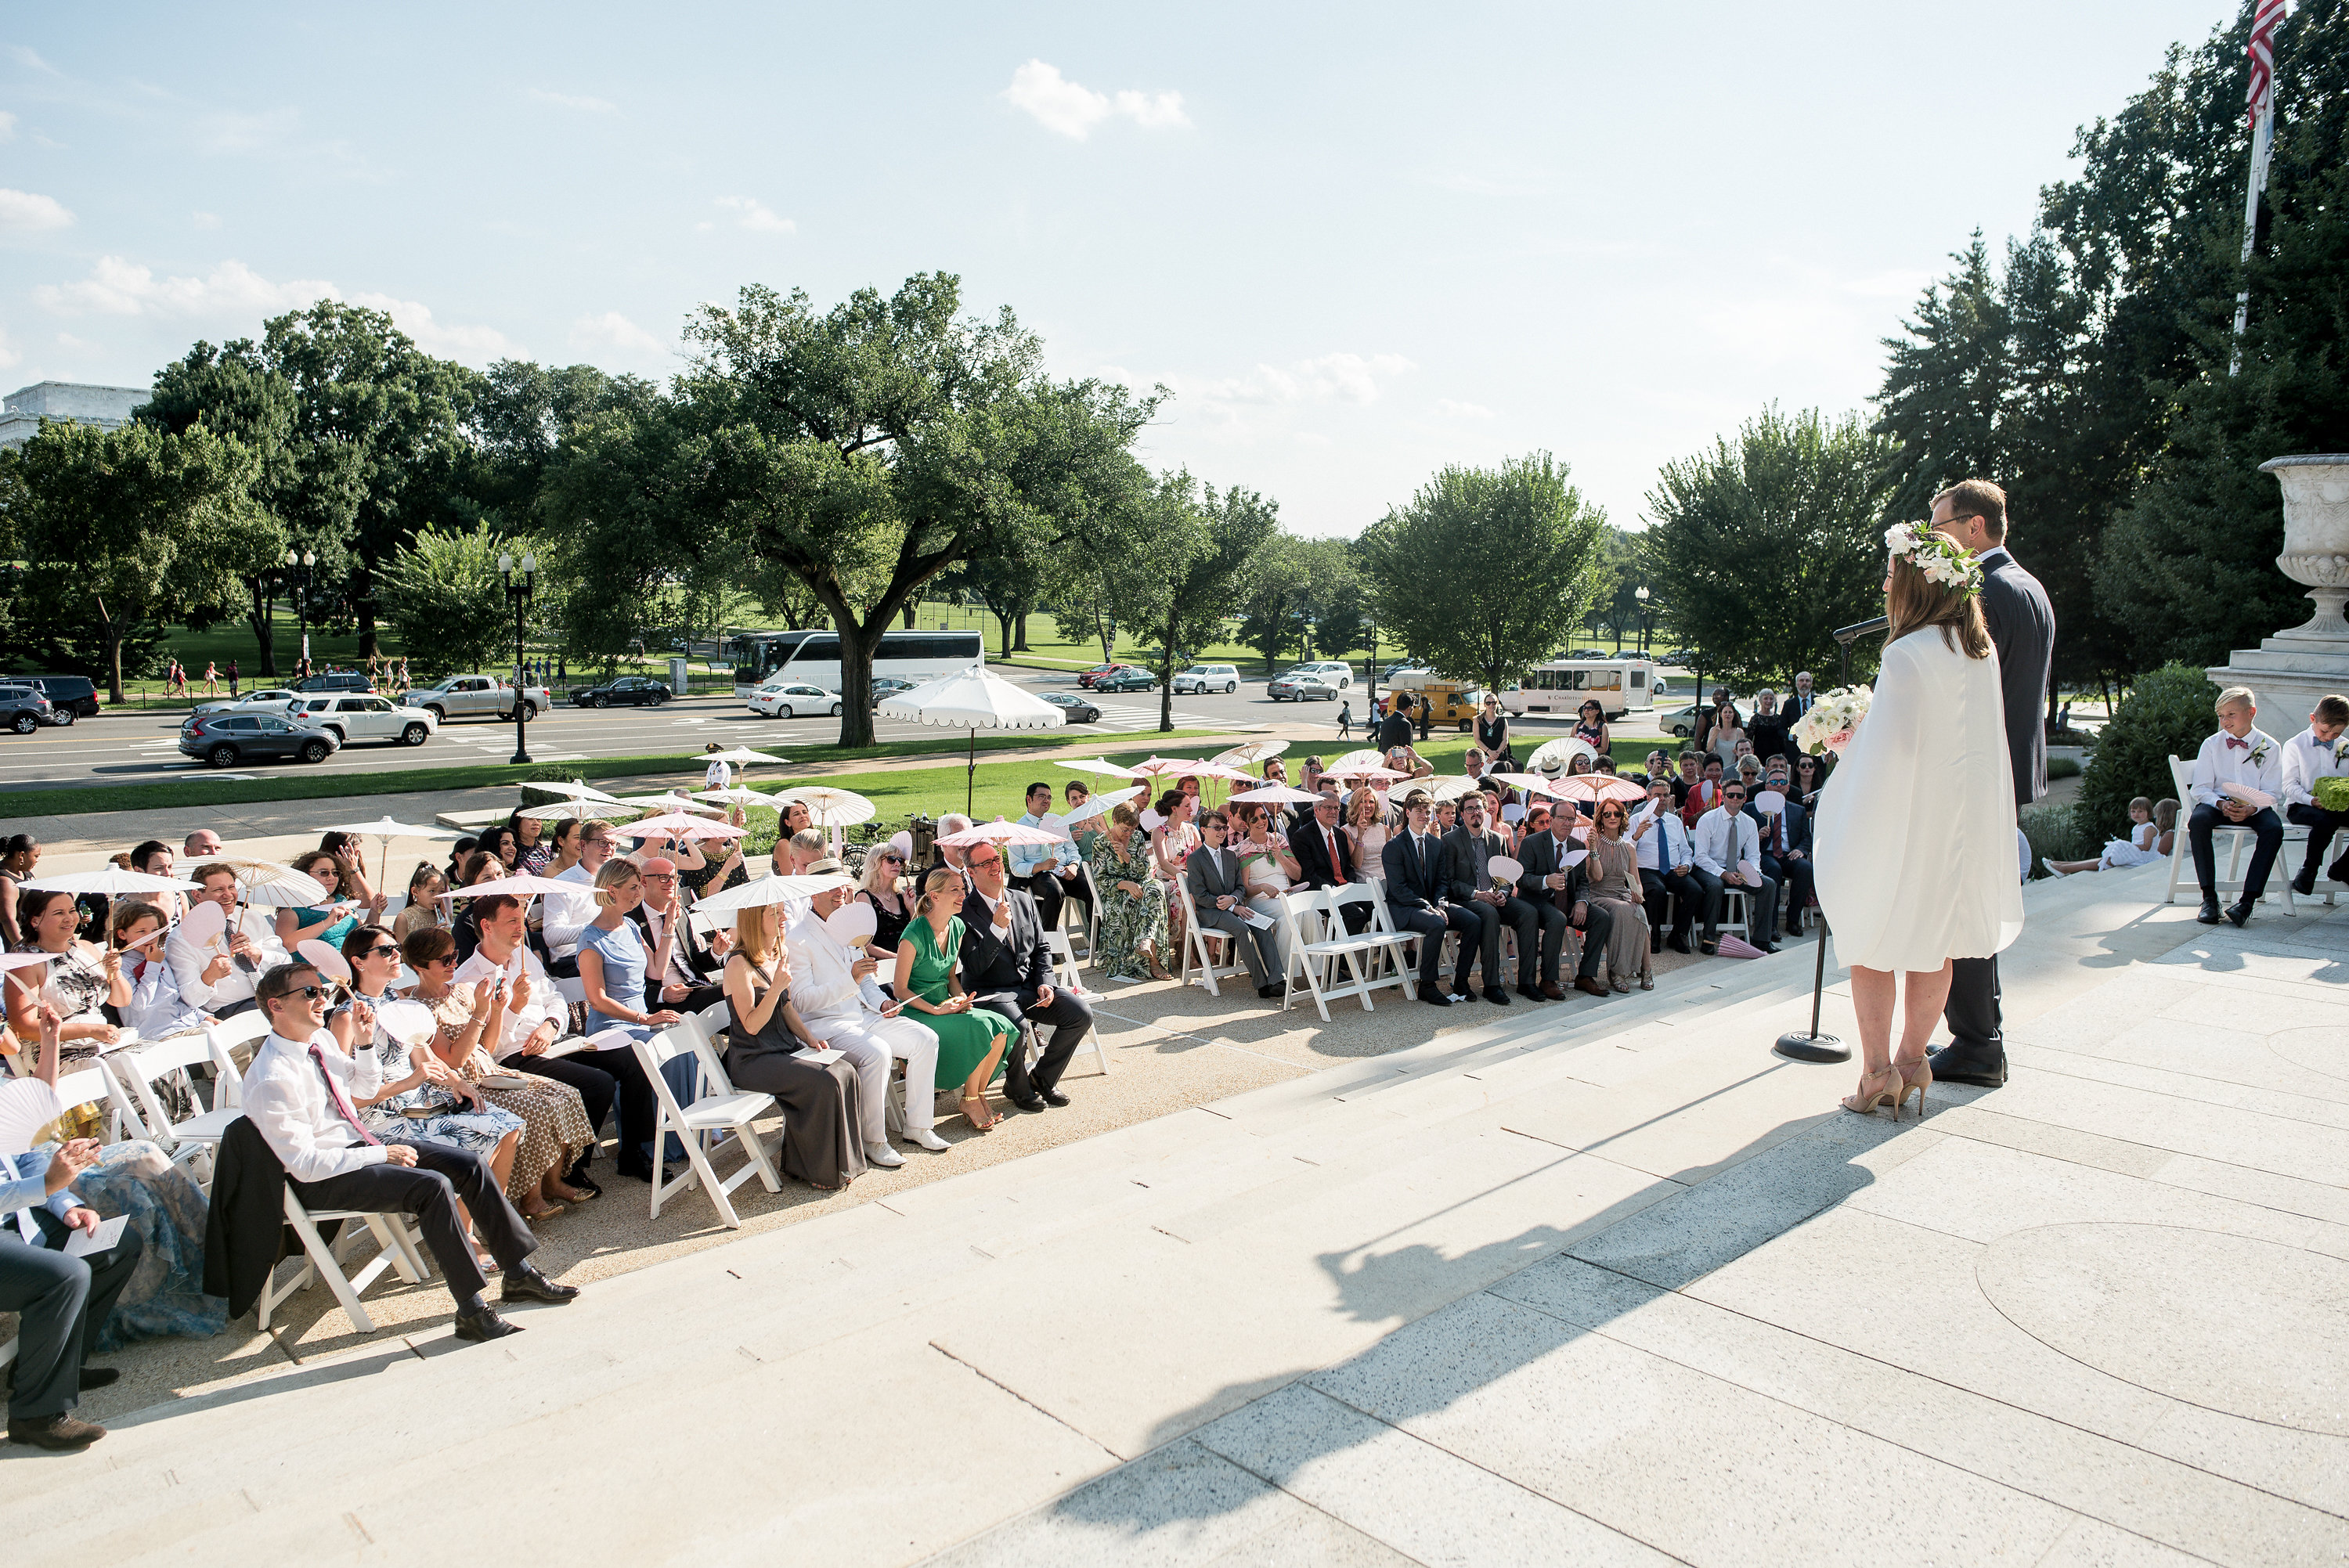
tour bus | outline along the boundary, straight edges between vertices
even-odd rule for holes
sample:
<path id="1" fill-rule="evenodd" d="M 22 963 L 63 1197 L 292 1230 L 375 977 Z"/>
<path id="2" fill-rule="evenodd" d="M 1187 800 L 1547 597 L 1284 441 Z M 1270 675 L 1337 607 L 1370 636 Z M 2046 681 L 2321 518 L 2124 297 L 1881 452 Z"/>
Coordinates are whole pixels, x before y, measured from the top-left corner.
<path id="1" fill-rule="evenodd" d="M 726 640 L 733 662 L 736 697 L 746 702 L 758 686 L 781 676 L 833 692 L 841 690 L 841 641 L 832 630 L 745 632 Z M 920 682 L 986 662 L 983 634 L 974 631 L 893 630 L 885 634 L 873 663 L 872 676 Z"/>
<path id="2" fill-rule="evenodd" d="M 1585 701 L 1595 698 L 1601 703 L 1609 722 L 1630 711 L 1652 708 L 1658 666 L 1654 661 L 1641 658 L 1588 659 L 1564 657 L 1550 660 L 1528 673 L 1522 681 L 1508 683 L 1499 694 L 1504 708 L 1514 717 L 1533 714 L 1573 717 Z"/>

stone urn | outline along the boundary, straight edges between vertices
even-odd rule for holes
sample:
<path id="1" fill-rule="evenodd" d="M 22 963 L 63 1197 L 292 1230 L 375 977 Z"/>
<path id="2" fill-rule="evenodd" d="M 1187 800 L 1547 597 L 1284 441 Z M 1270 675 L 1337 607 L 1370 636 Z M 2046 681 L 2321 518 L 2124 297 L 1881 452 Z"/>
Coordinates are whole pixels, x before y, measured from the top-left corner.
<path id="1" fill-rule="evenodd" d="M 2349 454 L 2281 456 L 2261 465 L 2261 471 L 2274 474 L 2282 486 L 2285 529 L 2284 548 L 2276 563 L 2288 577 L 2306 587 L 2317 608 L 2309 623 L 2277 634 L 2280 639 L 2306 640 L 2349 647 L 2349 621 L 2344 621 L 2344 605 L 2349 599 Z"/>

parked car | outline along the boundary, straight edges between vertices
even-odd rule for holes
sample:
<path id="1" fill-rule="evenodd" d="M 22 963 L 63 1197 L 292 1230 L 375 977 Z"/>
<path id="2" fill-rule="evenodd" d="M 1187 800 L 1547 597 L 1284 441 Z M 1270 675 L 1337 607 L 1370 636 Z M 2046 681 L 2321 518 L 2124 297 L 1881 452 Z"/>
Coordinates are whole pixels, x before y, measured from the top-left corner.
<path id="1" fill-rule="evenodd" d="M 1287 672 L 1270 683 L 1268 691 L 1273 701 L 1335 700 L 1340 688 L 1322 674 L 1306 669 Z"/>
<path id="2" fill-rule="evenodd" d="M 301 695 L 289 688 L 263 688 L 233 699 L 223 698 L 199 703 L 193 711 L 199 715 L 210 712 L 243 711 L 284 711 Z"/>
<path id="3" fill-rule="evenodd" d="M 664 683 L 647 676 L 628 676 L 597 686 L 572 690 L 570 699 L 577 706 L 589 708 L 633 705 L 657 706 L 670 701 L 672 694 Z"/>
<path id="4" fill-rule="evenodd" d="M 339 738 L 329 729 L 280 714 L 258 712 L 219 712 L 193 715 L 181 728 L 178 749 L 217 769 L 228 769 L 251 761 L 296 758 L 309 764 L 322 763 L 342 745 Z"/>
<path id="5" fill-rule="evenodd" d="M 843 712 L 843 700 L 839 694 L 810 684 L 788 680 L 772 680 L 756 688 L 747 702 L 750 711 L 772 717 L 791 718 L 802 714 L 827 714 L 835 717 Z"/>
<path id="6" fill-rule="evenodd" d="M 43 724 L 51 722 L 54 705 L 40 692 L 28 685 L 0 685 L 0 722 L 21 735 L 31 734 Z"/>
<path id="7" fill-rule="evenodd" d="M 23 698 L 37 698 L 38 702 L 27 705 L 36 715 L 36 723 L 67 727 L 75 721 L 75 713 L 71 708 L 51 701 L 33 679 L 15 676 L 5 683 L 5 689 Z"/>
<path id="8" fill-rule="evenodd" d="M 1391 665 L 1381 673 L 1381 680 L 1391 685 L 1397 675 L 1416 670 L 1424 670 L 1431 667 L 1422 659 L 1407 658 Z"/>
<path id="9" fill-rule="evenodd" d="M 875 708 L 885 698 L 914 688 L 917 683 L 892 677 L 875 677 L 872 682 L 872 700 Z"/>
<path id="10" fill-rule="evenodd" d="M 1155 676 L 1147 670 L 1128 665 L 1097 680 L 1092 688 L 1096 693 L 1114 693 L 1154 690 L 1158 684 Z"/>
<path id="11" fill-rule="evenodd" d="M 1194 692 L 1219 691 L 1227 694 L 1236 693 L 1239 683 L 1236 665 L 1228 664 L 1205 664 L 1194 665 L 1174 676 L 1173 690 L 1177 695 Z"/>
<path id="12" fill-rule="evenodd" d="M 365 741 L 420 747 L 440 727 L 438 718 L 427 709 L 393 704 L 388 697 L 367 695 L 305 696 L 288 707 L 288 715 L 295 722 L 314 724 L 333 732 L 342 745 Z"/>
<path id="13" fill-rule="evenodd" d="M 494 676 L 470 674 L 450 676 L 429 687 L 411 689 L 398 694 L 398 701 L 405 706 L 421 708 L 432 714 L 438 723 L 454 718 L 484 717 L 510 722 L 514 717 L 516 687 Z M 523 687 L 520 694 L 528 718 L 535 719 L 542 710 L 553 707 L 552 695 L 544 686 Z"/>
<path id="14" fill-rule="evenodd" d="M 25 678 L 24 683 L 40 691 L 64 715 L 52 722 L 69 726 L 75 717 L 97 717 L 101 710 L 94 682 L 88 677 L 73 676 L 37 676 Z"/>
<path id="15" fill-rule="evenodd" d="M 1674 649 L 1661 655 L 1659 662 L 1684 668 L 1692 668 L 1698 656 L 1692 649 Z"/>
<path id="16" fill-rule="evenodd" d="M 1694 733 L 1697 711 L 1696 704 L 1690 704 L 1657 716 L 1659 724 L 1665 735 L 1682 738 L 1692 738 Z"/>
<path id="17" fill-rule="evenodd" d="M 1353 675 L 1350 665 L 1341 661 L 1322 661 L 1299 665 L 1291 673 L 1307 673 L 1319 675 L 1330 685 L 1341 690 L 1350 688 L 1353 683 Z"/>
<path id="18" fill-rule="evenodd" d="M 372 683 L 363 671 L 338 671 L 313 675 L 295 681 L 293 689 L 298 693 L 368 692 L 373 690 Z"/>
<path id="19" fill-rule="evenodd" d="M 1097 723 L 1102 716 L 1100 709 L 1074 693 L 1049 692 L 1041 695 L 1044 701 L 1064 710 L 1068 723 Z"/>
<path id="20" fill-rule="evenodd" d="M 1079 674 L 1079 686 L 1090 688 L 1097 686 L 1100 679 L 1122 670 L 1136 667 L 1123 662 L 1113 662 L 1092 666 Z"/>

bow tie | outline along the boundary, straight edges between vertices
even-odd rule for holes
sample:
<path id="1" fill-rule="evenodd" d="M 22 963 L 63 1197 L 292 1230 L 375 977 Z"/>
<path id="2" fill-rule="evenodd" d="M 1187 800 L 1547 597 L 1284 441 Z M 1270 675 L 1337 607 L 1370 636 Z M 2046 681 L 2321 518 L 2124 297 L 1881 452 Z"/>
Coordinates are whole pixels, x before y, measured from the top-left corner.
<path id="1" fill-rule="evenodd" d="M 2229 735 L 2226 738 L 2227 748 L 2233 748 L 2249 749 L 2249 745 L 2247 740 Z"/>

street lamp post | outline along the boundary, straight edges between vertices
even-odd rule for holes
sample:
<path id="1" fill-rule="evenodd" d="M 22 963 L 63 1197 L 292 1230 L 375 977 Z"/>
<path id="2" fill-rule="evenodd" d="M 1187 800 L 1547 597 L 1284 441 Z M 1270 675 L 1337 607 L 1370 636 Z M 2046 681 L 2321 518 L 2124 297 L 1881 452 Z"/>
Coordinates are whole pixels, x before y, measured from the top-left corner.
<path id="1" fill-rule="evenodd" d="M 285 579 L 296 600 L 299 641 L 296 657 L 297 669 L 306 676 L 306 595 L 316 561 L 315 553 L 307 550 L 298 552 L 289 548 L 285 557 Z"/>
<path id="2" fill-rule="evenodd" d="M 1640 625 L 1640 653 L 1644 657 L 1650 654 L 1650 635 L 1651 621 L 1651 612 L 1650 608 L 1651 592 L 1643 583 L 1635 590 L 1635 598 L 1638 603 Z"/>
<path id="3" fill-rule="evenodd" d="M 521 573 L 518 580 L 513 558 L 510 552 L 502 552 L 498 563 L 507 597 L 513 608 L 515 630 L 514 685 L 514 716 L 517 743 L 512 764 L 528 764 L 533 762 L 526 747 L 526 725 L 529 710 L 523 671 L 525 650 L 526 608 L 533 593 L 536 565 L 534 554 L 526 553 L 520 562 Z"/>

